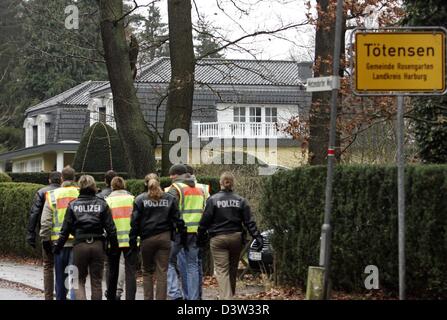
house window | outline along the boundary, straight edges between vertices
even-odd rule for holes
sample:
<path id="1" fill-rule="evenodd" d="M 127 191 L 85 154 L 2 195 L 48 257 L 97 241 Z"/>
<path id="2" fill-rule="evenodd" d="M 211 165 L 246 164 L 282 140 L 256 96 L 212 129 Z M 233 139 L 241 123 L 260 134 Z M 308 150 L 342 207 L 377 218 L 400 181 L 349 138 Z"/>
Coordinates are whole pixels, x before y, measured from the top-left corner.
<path id="1" fill-rule="evenodd" d="M 265 122 L 270 123 L 276 123 L 278 122 L 277 117 L 277 108 L 275 107 L 267 107 L 265 110 Z"/>
<path id="2" fill-rule="evenodd" d="M 105 125 L 106 121 L 106 107 L 101 107 L 98 109 L 99 115 L 99 122 L 104 123 Z"/>
<path id="3" fill-rule="evenodd" d="M 250 118 L 250 122 L 262 122 L 262 115 L 261 110 L 263 110 L 259 107 L 251 107 L 249 108 Z"/>
<path id="4" fill-rule="evenodd" d="M 38 143 L 38 126 L 36 125 L 32 127 L 32 146 L 36 146 Z"/>
<path id="5" fill-rule="evenodd" d="M 234 122 L 245 122 L 246 120 L 246 108 L 244 107 L 235 107 L 233 110 L 233 118 Z"/>
<path id="6" fill-rule="evenodd" d="M 18 162 L 14 162 L 13 165 L 12 171 L 15 172 L 19 173 L 26 172 L 27 170 L 27 162 L 25 161 L 22 161 Z"/>
<path id="7" fill-rule="evenodd" d="M 30 160 L 28 166 L 29 164 L 29 172 L 41 172 L 42 170 L 42 163 L 43 165 L 42 159 L 33 159 L 35 160 Z"/>
<path id="8" fill-rule="evenodd" d="M 49 136 L 50 128 L 51 124 L 49 123 L 45 123 L 45 142 L 43 143 L 47 143 L 49 140 Z"/>

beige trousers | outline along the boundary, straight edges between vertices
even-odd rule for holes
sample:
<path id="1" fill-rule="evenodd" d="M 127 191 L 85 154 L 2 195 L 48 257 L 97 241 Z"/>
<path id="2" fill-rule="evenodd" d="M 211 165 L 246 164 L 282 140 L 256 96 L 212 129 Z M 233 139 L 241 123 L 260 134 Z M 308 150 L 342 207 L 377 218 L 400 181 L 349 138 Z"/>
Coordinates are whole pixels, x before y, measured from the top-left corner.
<path id="1" fill-rule="evenodd" d="M 165 232 L 142 240 L 141 249 L 143 265 L 143 276 L 144 298 L 146 300 L 154 300 L 154 283 L 156 279 L 156 300 L 166 300 L 167 296 L 167 274 L 171 245 L 171 231 Z M 155 280 L 154 277 L 154 271 L 155 273 Z"/>
<path id="2" fill-rule="evenodd" d="M 236 285 L 237 271 L 240 255 L 242 248 L 242 243 L 241 232 L 236 232 L 234 233 L 218 235 L 211 238 L 210 245 L 211 252 L 214 262 L 214 268 L 219 286 L 219 296 L 221 300 L 227 300 L 232 299 L 235 293 Z"/>

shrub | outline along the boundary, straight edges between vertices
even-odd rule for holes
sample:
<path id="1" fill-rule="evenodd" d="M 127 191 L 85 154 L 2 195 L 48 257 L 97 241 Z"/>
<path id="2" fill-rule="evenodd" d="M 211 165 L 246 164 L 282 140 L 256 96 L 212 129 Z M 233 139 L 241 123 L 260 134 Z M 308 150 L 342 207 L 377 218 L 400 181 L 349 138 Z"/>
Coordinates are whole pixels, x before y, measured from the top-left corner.
<path id="1" fill-rule="evenodd" d="M 25 238 L 29 215 L 29 211 L 36 192 L 43 185 L 24 183 L 0 183 L 0 253 L 14 254 L 19 256 L 36 257 L 41 256 L 40 248 L 37 250 L 32 249 L 26 242 Z"/>
<path id="2" fill-rule="evenodd" d="M 11 177 L 7 174 L 2 172 L 0 172 L 0 183 L 5 182 L 10 182 L 12 181 Z"/>
<path id="3" fill-rule="evenodd" d="M 127 160 L 117 133 L 115 129 L 101 122 L 97 122 L 88 129 L 83 136 L 80 143 L 72 166 L 79 172 L 104 172 L 112 169 L 116 171 L 127 172 Z"/>
<path id="4" fill-rule="evenodd" d="M 331 276 L 334 288 L 355 291 L 364 290 L 364 270 L 367 265 L 376 265 L 379 270 L 381 288 L 396 292 L 398 284 L 397 186 L 397 171 L 395 167 L 385 166 L 338 166 L 335 171 L 332 218 L 333 233 L 332 248 L 332 265 Z M 261 214 L 267 227 L 274 229 L 272 243 L 276 253 L 279 281 L 295 285 L 305 285 L 309 265 L 318 265 L 321 226 L 324 212 L 324 195 L 326 176 L 326 166 L 312 166 L 279 173 L 267 178 L 263 184 L 261 202 Z M 410 166 L 406 168 L 406 219 L 407 291 L 416 297 L 447 297 L 447 218 L 446 214 L 447 200 L 447 165 L 432 165 L 430 166 Z"/>

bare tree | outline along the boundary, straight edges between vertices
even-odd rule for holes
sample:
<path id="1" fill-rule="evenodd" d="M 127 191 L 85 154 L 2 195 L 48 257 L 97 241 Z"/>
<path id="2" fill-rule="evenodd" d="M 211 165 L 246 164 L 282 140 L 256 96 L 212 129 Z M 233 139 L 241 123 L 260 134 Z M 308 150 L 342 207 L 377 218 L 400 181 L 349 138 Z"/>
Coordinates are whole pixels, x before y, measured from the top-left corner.
<path id="1" fill-rule="evenodd" d="M 124 151 L 127 156 L 129 168 L 129 175 L 133 177 L 142 177 L 149 172 L 153 172 L 155 168 L 154 143 L 154 136 L 147 126 L 144 119 L 136 93 L 133 81 L 133 73 L 129 56 L 129 46 L 126 40 L 125 32 L 124 19 L 129 13 L 123 13 L 123 0 L 97 0 L 100 12 L 100 25 L 105 58 L 113 97 L 115 119 L 118 133 L 123 145 Z M 134 10 L 139 6 L 136 3 Z"/>

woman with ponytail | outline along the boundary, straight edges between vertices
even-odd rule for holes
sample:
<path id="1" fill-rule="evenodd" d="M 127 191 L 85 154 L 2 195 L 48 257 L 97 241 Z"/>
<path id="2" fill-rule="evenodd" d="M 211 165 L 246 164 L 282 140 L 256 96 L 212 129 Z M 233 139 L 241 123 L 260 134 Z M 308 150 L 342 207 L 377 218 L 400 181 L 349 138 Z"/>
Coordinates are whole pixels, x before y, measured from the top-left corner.
<path id="1" fill-rule="evenodd" d="M 165 192 L 161 189 L 159 179 L 156 174 L 148 174 L 145 178 L 145 185 L 148 191 L 139 195 L 135 200 L 131 221 L 130 242 L 131 247 L 137 248 L 137 239 L 139 236 L 141 243 L 141 249 L 143 264 L 143 276 L 144 296 L 145 300 L 154 300 L 154 284 L 156 283 L 156 289 L 155 298 L 158 300 L 166 300 L 167 292 L 167 274 L 169 258 L 171 247 L 171 238 L 175 232 L 184 232 L 185 228 L 184 222 L 180 217 L 177 200 L 171 195 Z M 154 270 L 156 281 L 154 281 Z"/>
<path id="2" fill-rule="evenodd" d="M 237 270 L 240 255 L 244 241 L 243 236 L 243 225 L 256 240 L 258 250 L 262 249 L 263 244 L 263 240 L 252 217 L 248 201 L 233 192 L 235 178 L 231 172 L 224 172 L 220 178 L 220 183 L 221 191 L 210 197 L 207 201 L 204 213 L 199 224 L 197 240 L 197 247 L 204 247 L 207 237 L 210 236 L 210 248 L 214 263 L 214 268 L 219 286 L 219 295 L 220 299 L 225 300 L 232 299 L 235 293 Z"/>

